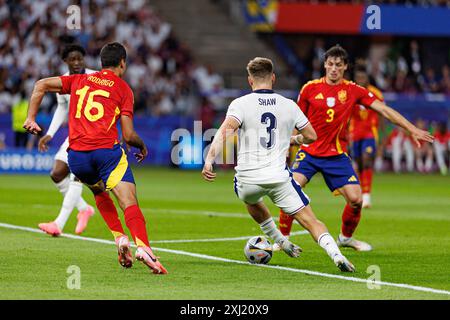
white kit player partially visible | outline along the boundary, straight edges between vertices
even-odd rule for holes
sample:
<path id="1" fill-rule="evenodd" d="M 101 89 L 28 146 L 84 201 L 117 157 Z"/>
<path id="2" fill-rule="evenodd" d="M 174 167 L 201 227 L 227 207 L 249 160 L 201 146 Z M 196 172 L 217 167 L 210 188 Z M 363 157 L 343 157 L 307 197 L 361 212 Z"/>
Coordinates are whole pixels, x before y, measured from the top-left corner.
<path id="1" fill-rule="evenodd" d="M 85 230 L 89 219 L 94 213 L 94 208 L 86 203 L 82 197 L 82 183 L 76 179 L 74 175 L 70 173 L 68 165 L 68 157 L 67 150 L 69 143 L 67 137 L 55 156 L 55 160 L 54 165 L 50 174 L 52 180 L 58 189 L 63 194 L 64 198 L 58 217 L 54 221 L 46 223 L 40 223 L 39 228 L 45 232 L 53 236 L 59 236 L 75 206 L 79 212 L 77 216 L 78 222 L 75 231 L 78 235 Z M 44 152 L 48 151 L 48 144 L 63 123 L 67 120 L 70 95 L 63 95 L 57 94 L 57 108 L 52 119 L 49 129 L 46 135 L 40 139 L 38 145 L 39 151 Z M 86 69 L 84 61 L 85 49 L 81 46 L 76 44 L 72 44 L 67 46 L 63 49 L 62 56 L 63 61 L 67 64 L 69 71 L 63 75 L 75 74 L 92 73 L 96 70 Z"/>
<path id="2" fill-rule="evenodd" d="M 205 180 L 213 182 L 217 174 L 213 172 L 213 162 L 221 152 L 227 137 L 232 136 L 239 129 L 239 142 L 236 171 L 234 186 L 237 196 L 246 204 L 248 212 L 259 225 L 264 234 L 272 239 L 287 254 L 292 257 L 298 257 L 302 249 L 291 242 L 278 230 L 270 213 L 263 201 L 263 196 L 268 196 L 276 206 L 294 217 L 312 236 L 327 253 L 340 270 L 346 272 L 354 272 L 355 268 L 341 253 L 335 241 L 323 223 L 316 218 L 309 204 L 309 200 L 295 181 L 286 165 L 286 155 L 291 143 L 306 144 L 313 142 L 317 137 L 316 133 L 307 119 L 295 102 L 273 92 L 272 87 L 275 80 L 272 60 L 258 57 L 249 62 L 247 67 L 248 75 L 248 80 L 253 92 L 249 94 L 234 100 L 230 105 L 225 119 L 214 138 L 207 156 L 202 173 Z M 291 136 L 294 129 L 298 130 L 299 134 Z"/>

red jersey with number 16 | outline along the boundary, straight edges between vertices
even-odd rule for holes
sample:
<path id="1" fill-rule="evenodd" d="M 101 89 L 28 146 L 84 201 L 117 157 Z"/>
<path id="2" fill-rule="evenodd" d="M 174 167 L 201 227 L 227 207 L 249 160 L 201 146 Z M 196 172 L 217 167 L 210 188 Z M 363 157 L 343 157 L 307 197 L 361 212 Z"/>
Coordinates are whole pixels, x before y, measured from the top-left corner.
<path id="1" fill-rule="evenodd" d="M 344 80 L 339 84 L 335 85 L 331 85 L 327 84 L 325 78 L 313 80 L 304 85 L 299 95 L 297 103 L 310 122 L 317 134 L 317 140 L 309 145 L 304 145 L 300 148 L 313 156 L 322 157 L 334 156 L 346 152 L 347 144 L 347 127 L 354 108 L 359 104 L 369 107 L 376 99 L 374 95 L 366 89 L 350 81 Z"/>
<path id="2" fill-rule="evenodd" d="M 66 76 L 61 76 L 62 86 L 61 94 L 70 94 L 69 117 L 69 148 L 76 151 L 87 151 L 105 148 L 112 148 L 118 141 L 117 121 L 121 115 L 133 116 L 133 106 L 134 100 L 132 91 L 126 82 L 116 75 L 110 70 L 102 70 L 92 74 L 77 74 Z"/>

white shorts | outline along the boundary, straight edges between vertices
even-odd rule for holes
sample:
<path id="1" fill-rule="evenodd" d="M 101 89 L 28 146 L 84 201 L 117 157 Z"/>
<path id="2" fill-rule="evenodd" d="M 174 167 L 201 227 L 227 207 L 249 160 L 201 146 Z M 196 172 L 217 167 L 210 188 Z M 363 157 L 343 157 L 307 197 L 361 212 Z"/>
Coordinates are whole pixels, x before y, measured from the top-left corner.
<path id="1" fill-rule="evenodd" d="M 54 158 L 55 160 L 59 160 L 67 164 L 68 164 L 68 156 L 67 149 L 69 145 L 69 143 L 68 136 L 60 147 Z"/>
<path id="2" fill-rule="evenodd" d="M 298 184 L 291 176 L 287 182 L 271 184 L 248 184 L 239 182 L 235 176 L 234 185 L 235 192 L 239 198 L 241 200 L 248 204 L 255 204 L 262 201 L 263 196 L 268 196 L 275 205 L 289 215 L 295 214 L 309 204 L 310 201 L 308 196 L 303 192 L 299 184 Z"/>

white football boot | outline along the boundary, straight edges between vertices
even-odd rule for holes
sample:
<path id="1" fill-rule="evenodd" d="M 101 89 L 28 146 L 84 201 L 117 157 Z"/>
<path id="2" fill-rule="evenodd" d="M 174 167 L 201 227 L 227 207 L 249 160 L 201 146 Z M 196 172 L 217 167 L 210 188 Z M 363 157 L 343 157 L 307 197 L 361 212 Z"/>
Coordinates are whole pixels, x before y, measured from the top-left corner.
<path id="1" fill-rule="evenodd" d="M 371 194 L 369 193 L 363 193 L 362 198 L 363 202 L 362 204 L 362 208 L 371 208 L 372 204 L 371 203 Z"/>
<path id="2" fill-rule="evenodd" d="M 338 254 L 334 256 L 333 260 L 337 267 L 343 272 L 355 272 L 355 267 L 345 256 Z"/>
<path id="3" fill-rule="evenodd" d="M 336 242 L 339 247 L 348 247 L 352 248 L 357 251 L 371 251 L 373 247 L 369 244 L 365 242 L 354 239 L 353 237 L 349 238 L 344 237 L 341 235 L 339 235 Z"/>
<path id="4" fill-rule="evenodd" d="M 288 256 L 296 258 L 299 257 L 299 256 L 302 251 L 302 249 L 287 239 L 278 243 L 276 244 L 278 244 L 280 248 L 277 250 L 283 250 Z"/>

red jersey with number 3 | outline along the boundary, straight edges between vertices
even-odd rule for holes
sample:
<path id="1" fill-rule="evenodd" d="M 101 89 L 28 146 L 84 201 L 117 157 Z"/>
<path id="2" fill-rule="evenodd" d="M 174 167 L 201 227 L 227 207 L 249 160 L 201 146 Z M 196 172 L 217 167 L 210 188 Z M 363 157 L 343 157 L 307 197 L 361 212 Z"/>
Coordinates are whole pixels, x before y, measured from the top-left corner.
<path id="1" fill-rule="evenodd" d="M 66 76 L 60 76 L 62 83 L 62 87 L 61 94 L 70 94 L 69 117 L 69 148 L 76 151 L 87 151 L 105 148 L 112 148 L 118 141 L 117 121 L 121 115 L 133 117 L 133 106 L 134 100 L 132 91 L 126 82 L 117 76 L 110 70 L 102 70 L 98 72 L 90 74 L 77 74 Z"/>
<path id="2" fill-rule="evenodd" d="M 347 132 L 348 124 L 354 108 L 358 104 L 369 107 L 376 99 L 373 93 L 351 81 L 343 80 L 340 84 L 334 85 L 330 85 L 326 83 L 325 78 L 320 79 L 313 80 L 304 85 L 301 91 L 297 102 L 302 111 L 306 115 L 317 134 L 317 140 L 309 145 L 304 145 L 300 148 L 313 156 L 320 157 L 325 157 L 338 155 L 347 151 Z"/>
<path id="3" fill-rule="evenodd" d="M 357 141 L 365 139 L 374 138 L 378 141 L 378 114 L 373 110 L 362 105 L 358 105 L 353 111 L 350 124 L 349 133 L 350 139 L 353 141 Z M 381 101 L 384 101 L 382 93 L 375 87 L 370 85 L 366 88 L 374 94 L 377 99 Z"/>

